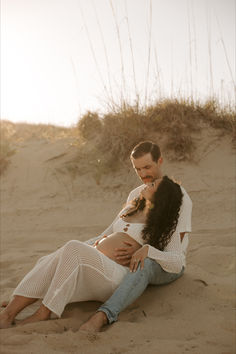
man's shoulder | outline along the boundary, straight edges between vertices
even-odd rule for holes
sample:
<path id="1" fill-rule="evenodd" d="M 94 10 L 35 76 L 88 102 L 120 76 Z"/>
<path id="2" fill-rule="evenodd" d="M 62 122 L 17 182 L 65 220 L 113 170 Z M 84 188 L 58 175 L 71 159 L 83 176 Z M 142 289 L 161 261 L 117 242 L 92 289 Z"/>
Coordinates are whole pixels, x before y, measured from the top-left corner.
<path id="1" fill-rule="evenodd" d="M 128 200 L 129 201 L 137 197 L 141 191 L 145 186 L 145 184 L 143 184 L 139 186 L 134 189 L 129 193 Z"/>
<path id="2" fill-rule="evenodd" d="M 191 203 L 192 203 L 192 201 L 189 195 L 183 186 L 181 185 L 180 187 L 183 194 L 183 198 L 184 202 Z"/>
<path id="3" fill-rule="evenodd" d="M 143 184 L 133 189 L 130 193 L 134 193 L 132 194 L 139 193 L 145 186 L 145 184 Z"/>

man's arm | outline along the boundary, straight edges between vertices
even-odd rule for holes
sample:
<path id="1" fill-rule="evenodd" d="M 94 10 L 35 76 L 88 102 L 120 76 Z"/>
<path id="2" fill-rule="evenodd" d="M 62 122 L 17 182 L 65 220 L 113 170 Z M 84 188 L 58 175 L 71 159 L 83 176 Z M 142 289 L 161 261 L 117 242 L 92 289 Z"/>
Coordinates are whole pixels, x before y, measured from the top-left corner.
<path id="1" fill-rule="evenodd" d="M 180 235 L 181 242 L 182 242 L 184 238 L 185 232 L 181 232 Z"/>
<path id="2" fill-rule="evenodd" d="M 113 233 L 113 225 L 117 220 L 119 217 L 120 213 L 118 213 L 118 214 L 109 227 L 103 231 L 100 235 L 92 238 L 84 242 L 90 245 L 93 245 L 94 243 L 105 235 L 107 236 Z M 130 192 L 127 199 L 126 203 L 128 203 L 136 197 L 139 192 L 140 187 L 138 187 Z M 128 244 L 130 245 L 123 245 L 127 247 L 127 246 L 131 247 L 130 249 L 129 247 L 129 252 L 131 255 L 136 251 L 133 249 L 132 248 L 132 243 Z M 126 258 L 126 262 L 122 263 L 124 265 L 128 264 L 127 261 L 127 256 Z M 129 256 L 129 261 L 131 257 L 132 256 Z"/>

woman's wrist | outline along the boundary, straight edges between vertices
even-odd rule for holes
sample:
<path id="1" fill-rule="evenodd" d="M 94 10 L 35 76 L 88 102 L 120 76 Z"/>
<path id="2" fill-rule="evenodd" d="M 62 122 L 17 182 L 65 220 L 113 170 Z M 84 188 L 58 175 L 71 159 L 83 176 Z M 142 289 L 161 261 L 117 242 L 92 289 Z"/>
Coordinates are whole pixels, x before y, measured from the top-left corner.
<path id="1" fill-rule="evenodd" d="M 148 255 L 149 247 L 149 246 L 150 245 L 147 244 L 143 245 L 143 247 L 144 251 L 145 249 L 146 255 L 147 256 Z"/>

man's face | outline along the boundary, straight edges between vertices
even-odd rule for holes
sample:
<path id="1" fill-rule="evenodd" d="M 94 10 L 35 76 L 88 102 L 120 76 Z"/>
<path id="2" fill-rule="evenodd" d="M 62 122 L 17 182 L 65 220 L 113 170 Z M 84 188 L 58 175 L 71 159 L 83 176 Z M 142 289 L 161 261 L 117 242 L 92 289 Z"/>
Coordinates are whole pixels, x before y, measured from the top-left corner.
<path id="1" fill-rule="evenodd" d="M 153 161 L 152 157 L 150 153 L 148 153 L 139 158 L 135 159 L 132 156 L 131 159 L 132 163 L 135 170 L 137 174 L 145 184 L 150 183 L 151 183 L 156 179 L 162 177 L 161 167 L 163 160 L 161 156 L 157 162 Z"/>

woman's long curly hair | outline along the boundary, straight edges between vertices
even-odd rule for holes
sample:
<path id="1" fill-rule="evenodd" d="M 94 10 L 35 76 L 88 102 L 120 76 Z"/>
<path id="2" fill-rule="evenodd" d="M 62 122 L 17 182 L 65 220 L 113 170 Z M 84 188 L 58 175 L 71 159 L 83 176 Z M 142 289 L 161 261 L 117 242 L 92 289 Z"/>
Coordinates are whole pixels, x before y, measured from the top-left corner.
<path id="1" fill-rule="evenodd" d="M 183 195 L 179 184 L 170 179 L 166 176 L 164 176 L 157 189 L 153 196 L 152 205 L 147 215 L 147 220 L 144 228 L 142 232 L 142 236 L 146 243 L 162 251 L 163 251 L 169 242 L 176 228 L 178 221 L 180 208 L 182 203 L 182 199 Z M 143 210 L 146 203 L 145 199 L 140 199 L 139 197 L 134 200 L 134 209 L 126 215 L 131 215 L 139 210 Z"/>

